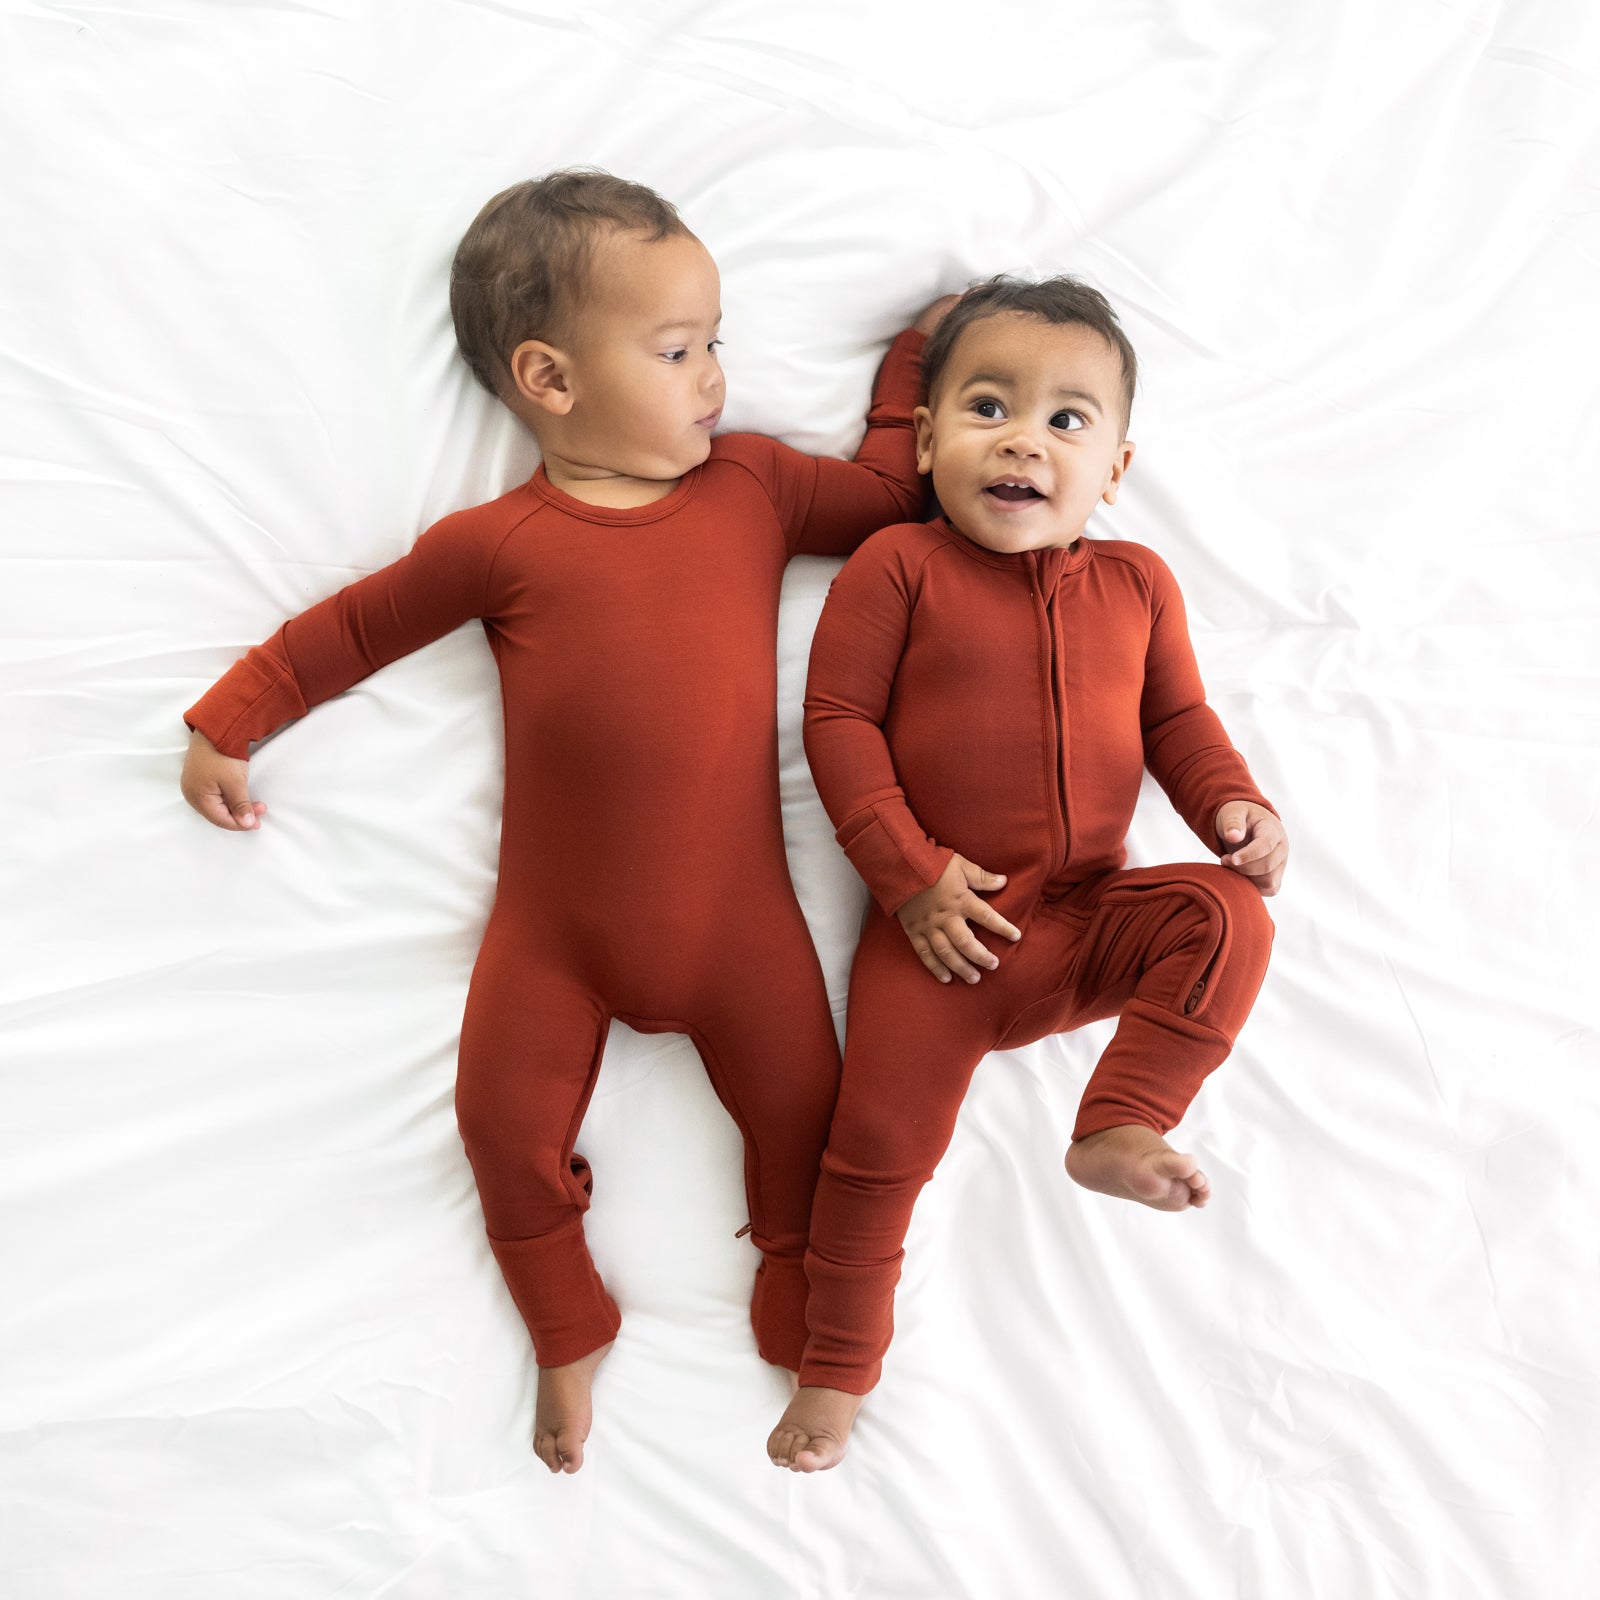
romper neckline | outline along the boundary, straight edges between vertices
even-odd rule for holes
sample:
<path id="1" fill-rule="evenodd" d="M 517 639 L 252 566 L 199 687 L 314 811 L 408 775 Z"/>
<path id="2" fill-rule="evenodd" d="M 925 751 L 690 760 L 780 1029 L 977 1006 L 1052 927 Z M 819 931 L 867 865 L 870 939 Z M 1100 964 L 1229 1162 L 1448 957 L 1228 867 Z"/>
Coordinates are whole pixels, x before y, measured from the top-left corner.
<path id="1" fill-rule="evenodd" d="M 671 515 L 690 499 L 698 487 L 704 464 L 690 469 L 667 494 L 655 501 L 636 507 L 609 507 L 590 504 L 575 497 L 551 483 L 541 461 L 526 487 L 544 502 L 570 516 L 598 524 L 619 527 L 645 525 Z"/>
<path id="2" fill-rule="evenodd" d="M 1080 536 L 1070 548 L 1055 547 L 1017 552 L 997 552 L 970 540 L 953 528 L 946 517 L 942 515 L 932 520 L 930 526 L 944 535 L 970 558 L 1004 571 L 1048 574 L 1047 582 L 1078 571 L 1092 559 L 1092 540 L 1085 534 Z"/>

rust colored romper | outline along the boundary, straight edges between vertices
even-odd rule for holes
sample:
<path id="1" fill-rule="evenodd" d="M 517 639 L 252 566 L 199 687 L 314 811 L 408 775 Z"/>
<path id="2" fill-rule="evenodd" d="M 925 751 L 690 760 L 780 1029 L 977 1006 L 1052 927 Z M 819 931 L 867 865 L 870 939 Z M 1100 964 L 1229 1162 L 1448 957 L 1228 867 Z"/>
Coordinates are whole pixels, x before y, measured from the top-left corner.
<path id="1" fill-rule="evenodd" d="M 866 436 L 854 463 L 808 457 L 763 436 L 724 435 L 663 500 L 626 511 L 589 506 L 554 488 L 543 473 L 491 503 L 443 518 L 404 557 L 314 606 L 242 658 L 185 717 L 229 756 L 395 659 L 480 618 L 499 668 L 505 711 L 506 775 L 497 897 L 474 970 L 461 1033 L 456 1107 L 494 1251 L 544 1367 L 569 1364 L 613 1338 L 620 1320 L 582 1238 L 592 1175 L 574 1149 L 612 1017 L 642 1031 L 688 1033 L 742 1136 L 752 1238 L 761 1251 L 751 1315 L 763 1357 L 795 1369 L 804 1344 L 804 1252 L 811 1200 L 838 1082 L 839 1054 L 821 970 L 787 872 L 776 767 L 776 632 L 781 576 L 793 553 L 844 555 L 876 528 L 921 509 L 910 413 L 919 400 L 921 335 L 899 335 L 879 372 Z"/>
<path id="2" fill-rule="evenodd" d="M 1001 555 L 964 539 L 944 521 L 885 528 L 850 560 L 834 582 L 814 639 L 806 699 L 806 753 L 840 841 L 886 914 L 868 917 L 852 970 L 842 1086 L 814 1206 L 808 1266 L 810 1335 L 800 1381 L 863 1394 L 876 1383 L 892 1331 L 892 1298 L 914 1201 L 947 1147 L 970 1077 L 983 1055 L 1117 1014 L 1121 1021 L 1081 1100 L 1074 1139 L 1119 1124 L 1174 1127 L 1208 1073 L 1226 1057 L 1264 978 L 1273 927 L 1257 888 L 1220 864 L 1185 863 L 1126 871 L 1124 842 L 1147 765 L 1202 843 L 1221 854 L 1213 819 L 1227 800 L 1265 801 L 1204 698 L 1177 585 L 1158 555 L 1133 543 L 1080 539 L 1073 547 Z M 977 984 L 935 982 L 892 913 L 943 873 L 953 850 L 1009 881 L 986 899 L 1024 933 L 1019 944 L 979 933 L 1001 962 Z"/>

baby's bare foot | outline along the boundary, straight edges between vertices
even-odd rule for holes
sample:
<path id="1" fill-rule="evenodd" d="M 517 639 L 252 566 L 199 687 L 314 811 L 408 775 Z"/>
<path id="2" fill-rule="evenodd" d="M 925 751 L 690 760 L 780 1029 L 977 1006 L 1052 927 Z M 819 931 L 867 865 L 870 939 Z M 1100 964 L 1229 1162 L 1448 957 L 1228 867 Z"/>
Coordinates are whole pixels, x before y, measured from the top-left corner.
<path id="1" fill-rule="evenodd" d="M 583 1449 L 592 1424 L 591 1390 L 595 1371 L 613 1346 L 609 1343 L 569 1365 L 539 1369 L 533 1446 L 537 1456 L 554 1473 L 579 1471 L 583 1463 Z"/>
<path id="2" fill-rule="evenodd" d="M 1140 1125 L 1123 1125 L 1102 1130 L 1072 1144 L 1065 1157 L 1066 1172 L 1085 1188 L 1140 1202 L 1156 1209 L 1171 1211 L 1204 1206 L 1210 1200 L 1210 1184 L 1193 1156 L 1175 1151 L 1153 1129 Z"/>
<path id="3" fill-rule="evenodd" d="M 864 1397 L 828 1387 L 799 1387 L 768 1441 L 768 1454 L 774 1465 L 802 1473 L 833 1468 L 845 1455 L 852 1425 Z"/>

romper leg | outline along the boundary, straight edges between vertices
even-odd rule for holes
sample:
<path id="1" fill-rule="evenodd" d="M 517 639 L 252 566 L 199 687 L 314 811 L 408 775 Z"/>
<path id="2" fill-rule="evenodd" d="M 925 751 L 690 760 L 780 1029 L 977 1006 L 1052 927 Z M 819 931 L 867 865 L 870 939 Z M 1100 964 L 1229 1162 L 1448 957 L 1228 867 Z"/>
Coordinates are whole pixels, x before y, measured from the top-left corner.
<path id="1" fill-rule="evenodd" d="M 582 1214 L 588 1207 L 592 1175 L 573 1147 L 597 1074 L 609 1019 L 598 1000 L 573 976 L 541 963 L 548 958 L 505 923 L 492 920 L 475 968 L 463 1023 L 456 1094 L 457 1119 L 481 1199 L 490 1243 L 515 1303 L 528 1326 L 540 1367 L 566 1366 L 611 1341 L 620 1326 L 620 1315 L 593 1265 L 583 1237 Z"/>
<path id="2" fill-rule="evenodd" d="M 761 920 L 733 928 L 720 918 L 727 937 L 718 952 L 716 973 L 705 983 L 688 1025 L 716 1093 L 743 1134 L 751 1237 L 761 1254 L 752 1296 L 751 1319 L 762 1359 L 792 1371 L 798 1368 L 806 1337 L 804 1256 L 818 1168 L 838 1090 L 840 1061 L 837 1037 L 820 966 L 803 917 L 791 894 L 792 916 L 769 900 Z"/>
<path id="3" fill-rule="evenodd" d="M 1207 1074 L 1225 1059 L 1258 993 L 1270 954 L 1274 929 L 1260 893 L 1244 878 L 1219 866 L 1187 863 L 1115 873 L 1095 885 L 1080 907 L 1090 913 L 1089 925 L 1067 985 L 1073 996 L 1072 1012 L 1056 1025 L 1063 1029 L 1121 1011 L 1119 1027 L 1096 1067 L 1081 1102 L 1073 1139 L 1117 1125 L 1143 1124 L 1163 1134 L 1179 1122 Z"/>
<path id="4" fill-rule="evenodd" d="M 806 1265 L 811 1290 L 808 1311 L 810 1334 L 800 1372 L 801 1384 L 864 1394 L 876 1384 L 893 1329 L 893 1299 L 903 1257 L 903 1244 L 915 1202 L 949 1144 L 973 1070 L 1005 1025 L 1002 983 L 990 974 L 974 987 L 957 981 L 940 986 L 922 966 L 897 923 L 870 910 L 852 971 L 844 1073 L 815 1202 Z"/>

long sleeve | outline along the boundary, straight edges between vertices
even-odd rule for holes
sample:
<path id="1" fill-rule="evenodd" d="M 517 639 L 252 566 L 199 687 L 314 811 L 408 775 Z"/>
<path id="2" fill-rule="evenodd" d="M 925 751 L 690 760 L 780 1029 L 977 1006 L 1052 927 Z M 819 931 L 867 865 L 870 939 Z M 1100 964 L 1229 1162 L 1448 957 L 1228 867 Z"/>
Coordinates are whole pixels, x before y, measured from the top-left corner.
<path id="1" fill-rule="evenodd" d="M 249 744 L 346 689 L 388 663 L 439 638 L 467 620 L 489 614 L 489 571 L 508 529 L 468 511 L 445 518 L 424 533 L 405 557 L 341 590 L 288 622 L 264 643 L 249 650 L 185 715 L 186 724 L 203 733 L 225 756 L 247 757 Z"/>
<path id="2" fill-rule="evenodd" d="M 925 340 L 920 333 L 907 328 L 894 339 L 876 377 L 865 435 L 854 459 L 848 462 L 829 457 L 810 457 L 775 440 L 756 434 L 727 435 L 718 441 L 724 455 L 739 462 L 761 482 L 783 529 L 789 554 L 847 556 L 877 529 L 921 516 L 926 487 L 916 468 L 915 430 L 912 415 L 921 398 L 921 353 Z"/>
<path id="3" fill-rule="evenodd" d="M 1140 712 L 1146 764 L 1192 832 L 1215 854 L 1223 851 L 1213 826 L 1218 809 L 1231 800 L 1245 800 L 1275 810 L 1257 787 L 1241 754 L 1234 748 L 1216 714 L 1206 702 L 1178 585 L 1163 562 L 1151 557 L 1152 618 Z"/>
<path id="4" fill-rule="evenodd" d="M 805 704 L 804 743 L 819 794 L 836 830 L 836 838 L 884 911 L 892 915 L 912 896 L 936 882 L 954 854 L 928 837 L 909 809 L 882 729 L 909 628 L 915 579 L 896 555 L 883 559 L 870 547 L 846 565 L 835 579 L 813 639 Z"/>

